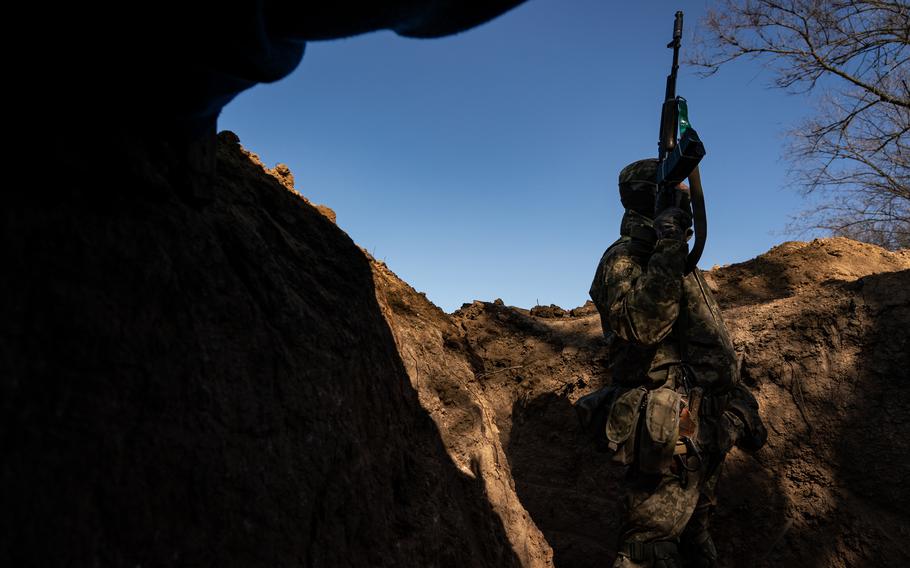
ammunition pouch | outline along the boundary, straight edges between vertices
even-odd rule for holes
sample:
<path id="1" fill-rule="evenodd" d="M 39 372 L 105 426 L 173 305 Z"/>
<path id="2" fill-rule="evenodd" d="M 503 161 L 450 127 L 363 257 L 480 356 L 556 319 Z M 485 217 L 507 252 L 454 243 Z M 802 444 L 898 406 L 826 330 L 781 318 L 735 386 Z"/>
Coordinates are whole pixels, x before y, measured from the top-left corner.
<path id="1" fill-rule="evenodd" d="M 679 428 L 682 399 L 681 395 L 672 389 L 662 388 L 650 392 L 644 410 L 645 414 L 639 438 L 639 471 L 646 473 L 659 473 L 667 471 L 671 465 L 679 434 Z"/>
<path id="2" fill-rule="evenodd" d="M 613 452 L 613 461 L 626 465 L 637 463 L 637 469 L 643 473 L 662 473 L 670 469 L 679 437 L 680 414 L 682 403 L 682 395 L 671 389 L 663 388 L 650 391 L 643 387 L 638 387 L 618 394 L 613 402 L 605 427 L 608 449 Z"/>
<path id="3" fill-rule="evenodd" d="M 637 388 L 628 390 L 617 396 L 611 407 L 605 430 L 609 449 L 614 453 L 613 460 L 624 465 L 630 465 L 635 459 L 635 438 L 632 434 L 637 430 L 640 419 L 640 413 L 649 391 L 642 386 Z"/>

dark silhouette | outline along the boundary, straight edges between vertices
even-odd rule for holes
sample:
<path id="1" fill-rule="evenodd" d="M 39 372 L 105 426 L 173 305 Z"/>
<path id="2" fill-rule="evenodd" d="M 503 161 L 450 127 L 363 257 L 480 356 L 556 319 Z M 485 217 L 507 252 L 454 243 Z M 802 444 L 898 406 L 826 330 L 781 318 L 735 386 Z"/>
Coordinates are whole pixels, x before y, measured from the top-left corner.
<path id="1" fill-rule="evenodd" d="M 483 488 L 450 464 L 435 426 L 418 403 L 376 301 L 367 258 L 342 231 L 243 157 L 232 135 L 215 141 L 215 120 L 222 106 L 245 88 L 286 76 L 302 58 L 305 42 L 388 28 L 406 36 L 431 37 L 462 31 L 519 3 L 513 1 L 339 2 L 156 3 L 132 7 L 129 16 L 98 5 L 19 8 L 10 21 L 39 27 L 12 60 L 14 124 L 6 132 L 20 146 L 26 178 L 7 196 L 0 217 L 0 437 L 3 516 L 0 522 L 0 564 L 12 565 L 511 566 L 517 563 L 500 522 L 483 497 Z"/>

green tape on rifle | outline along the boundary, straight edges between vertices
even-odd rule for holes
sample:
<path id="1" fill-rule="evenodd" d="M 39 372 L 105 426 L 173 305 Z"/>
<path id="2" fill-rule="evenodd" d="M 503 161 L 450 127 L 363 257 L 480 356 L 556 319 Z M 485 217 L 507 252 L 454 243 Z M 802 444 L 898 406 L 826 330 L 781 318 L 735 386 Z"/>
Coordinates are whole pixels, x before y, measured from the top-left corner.
<path id="1" fill-rule="evenodd" d="M 679 132 L 680 138 L 691 126 L 688 119 L 688 111 L 687 102 L 683 97 L 678 97 L 678 120 Z"/>

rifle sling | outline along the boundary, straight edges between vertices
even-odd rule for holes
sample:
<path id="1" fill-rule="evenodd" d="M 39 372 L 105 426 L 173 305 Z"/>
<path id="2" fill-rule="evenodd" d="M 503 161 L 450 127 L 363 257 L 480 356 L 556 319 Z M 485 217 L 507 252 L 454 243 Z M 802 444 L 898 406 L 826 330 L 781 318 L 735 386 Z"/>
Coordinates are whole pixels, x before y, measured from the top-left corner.
<path id="1" fill-rule="evenodd" d="M 691 250 L 688 255 L 685 274 L 691 273 L 695 268 L 702 255 L 705 245 L 707 234 L 707 224 L 705 203 L 703 189 L 700 178 L 700 172 L 698 167 L 696 166 L 689 176 L 690 196 L 694 219 L 695 241 Z"/>

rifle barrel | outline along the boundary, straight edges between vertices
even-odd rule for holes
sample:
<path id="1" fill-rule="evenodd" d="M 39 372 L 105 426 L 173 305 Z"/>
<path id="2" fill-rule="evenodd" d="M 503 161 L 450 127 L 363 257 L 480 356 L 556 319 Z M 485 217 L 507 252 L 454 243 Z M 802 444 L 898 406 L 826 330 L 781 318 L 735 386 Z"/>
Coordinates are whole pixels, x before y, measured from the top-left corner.
<path id="1" fill-rule="evenodd" d="M 666 80 L 664 103 L 662 109 L 658 153 L 659 161 L 663 161 L 669 152 L 676 146 L 677 138 L 677 122 L 678 116 L 676 108 L 676 93 L 677 73 L 679 66 L 678 60 L 683 26 L 683 11 L 677 11 L 675 15 L 672 41 L 666 46 L 673 49 L 673 60 L 671 71 Z"/>
<path id="2" fill-rule="evenodd" d="M 666 46 L 673 49 L 673 61 L 671 69 L 671 73 L 668 77 L 667 82 L 667 90 L 665 100 L 676 97 L 676 81 L 679 64 L 678 60 L 682 34 L 683 24 L 683 11 L 677 11 L 675 17 L 672 41 Z"/>

